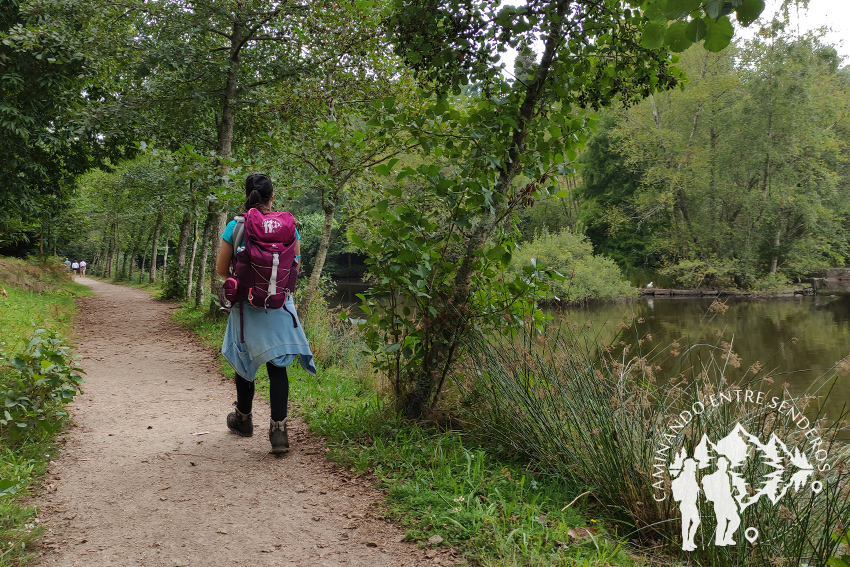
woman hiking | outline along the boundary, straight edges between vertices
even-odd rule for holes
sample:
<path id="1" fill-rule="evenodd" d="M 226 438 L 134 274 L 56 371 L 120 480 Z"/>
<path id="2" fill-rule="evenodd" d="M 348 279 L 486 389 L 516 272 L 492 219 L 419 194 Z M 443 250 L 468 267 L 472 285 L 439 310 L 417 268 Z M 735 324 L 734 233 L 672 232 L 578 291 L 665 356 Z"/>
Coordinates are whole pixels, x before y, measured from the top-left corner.
<path id="1" fill-rule="evenodd" d="M 292 296 L 288 295 L 282 308 L 273 309 L 252 306 L 246 297 L 239 298 L 231 309 L 223 342 L 222 353 L 235 370 L 236 397 L 235 410 L 226 416 L 227 427 L 234 433 L 248 437 L 253 435 L 252 408 L 255 375 L 260 366 L 265 364 L 269 375 L 270 421 L 269 438 L 273 455 L 288 452 L 289 444 L 287 431 L 289 383 L 286 367 L 298 356 L 302 367 L 315 376 L 316 371 L 308 341 L 298 320 Z M 273 198 L 273 187 L 269 175 L 256 173 L 248 176 L 245 183 L 246 200 L 244 207 L 246 214 L 252 209 L 257 209 L 269 223 L 276 221 L 270 209 Z M 234 232 L 238 222 L 234 219 L 228 223 L 221 237 L 222 241 L 217 264 L 217 274 L 226 279 L 233 276 Z M 295 259 L 300 265 L 300 236 L 292 224 L 294 233 Z M 237 242 L 237 248 L 243 243 Z"/>

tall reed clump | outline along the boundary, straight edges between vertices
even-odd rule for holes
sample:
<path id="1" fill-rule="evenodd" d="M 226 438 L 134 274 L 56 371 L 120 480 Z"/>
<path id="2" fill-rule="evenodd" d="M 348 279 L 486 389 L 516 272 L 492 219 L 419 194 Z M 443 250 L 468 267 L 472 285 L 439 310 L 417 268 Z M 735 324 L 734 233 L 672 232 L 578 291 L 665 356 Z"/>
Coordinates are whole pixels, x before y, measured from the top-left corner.
<path id="1" fill-rule="evenodd" d="M 611 348 L 602 346 L 592 334 L 563 327 L 545 338 L 479 336 L 468 343 L 468 356 L 457 376 L 469 413 L 497 442 L 588 488 L 592 496 L 631 538 L 700 565 L 823 565 L 838 552 L 840 537 L 850 520 L 850 491 L 848 459 L 846 412 L 829 420 L 811 409 L 813 401 L 830 393 L 823 385 L 812 388 L 808 395 L 792 399 L 785 389 L 771 390 L 772 379 L 755 368 L 736 384 L 726 382 L 726 365 L 734 355 L 728 345 L 705 345 L 690 350 L 692 367 L 663 380 L 654 375 L 658 368 L 649 357 L 623 353 L 615 356 Z M 741 520 L 732 545 L 715 546 L 715 510 L 697 484 L 700 523 L 695 536 L 696 549 L 684 554 L 679 505 L 670 488 L 685 459 L 702 455 L 695 478 L 717 471 L 721 458 L 714 445 L 724 439 L 749 452 L 736 469 L 742 480 L 732 484 Z M 776 444 L 773 435 L 787 446 L 780 463 L 765 456 Z M 737 433 L 736 423 L 755 437 Z M 823 376 L 822 383 L 828 385 L 830 376 Z M 754 545 L 744 536 L 755 536 Z"/>
<path id="2" fill-rule="evenodd" d="M 340 314 L 344 313 L 344 309 L 331 307 L 325 295 L 316 294 L 311 303 L 308 313 L 299 313 L 315 359 L 323 367 L 337 366 L 348 369 L 359 369 L 368 366 L 364 360 L 365 344 L 356 325 L 351 324 L 346 312 L 344 319 L 340 318 Z"/>

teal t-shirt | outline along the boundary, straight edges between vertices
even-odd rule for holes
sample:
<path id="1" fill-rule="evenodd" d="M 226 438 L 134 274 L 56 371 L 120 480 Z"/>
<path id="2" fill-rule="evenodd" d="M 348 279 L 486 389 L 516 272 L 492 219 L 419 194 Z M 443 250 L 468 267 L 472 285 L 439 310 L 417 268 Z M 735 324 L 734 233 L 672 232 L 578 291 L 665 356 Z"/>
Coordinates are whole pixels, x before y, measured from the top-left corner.
<path id="1" fill-rule="evenodd" d="M 234 219 L 227 224 L 225 229 L 221 236 L 223 240 L 232 245 L 232 235 L 236 225 L 236 220 Z M 300 236 L 296 227 L 295 229 L 296 240 L 300 240 Z"/>

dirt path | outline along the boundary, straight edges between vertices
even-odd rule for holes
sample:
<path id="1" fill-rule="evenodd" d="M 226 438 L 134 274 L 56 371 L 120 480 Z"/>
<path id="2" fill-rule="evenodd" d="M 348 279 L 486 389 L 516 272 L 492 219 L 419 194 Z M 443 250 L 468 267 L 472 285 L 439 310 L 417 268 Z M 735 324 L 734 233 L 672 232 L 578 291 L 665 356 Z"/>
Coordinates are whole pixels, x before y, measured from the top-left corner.
<path id="1" fill-rule="evenodd" d="M 180 329 L 170 320 L 171 305 L 153 300 L 143 291 L 81 278 L 99 295 L 82 300 L 77 325 L 82 365 L 88 376 L 84 392 L 70 409 L 76 425 L 66 433 L 64 449 L 50 467 L 40 518 L 48 527 L 39 564 L 66 566 L 290 566 L 384 566 L 452 564 L 449 555 L 435 556 L 402 542 L 402 529 L 379 518 L 381 496 L 364 480 L 354 479 L 325 459 L 322 443 L 308 434 L 304 423 L 295 420 L 290 437 L 294 449 L 281 460 L 267 455 L 268 406 L 258 398 L 254 406 L 255 437 L 244 439 L 228 432 L 223 420 L 235 395 L 231 381 L 220 374 L 213 352 L 200 346 L 187 331 Z"/>

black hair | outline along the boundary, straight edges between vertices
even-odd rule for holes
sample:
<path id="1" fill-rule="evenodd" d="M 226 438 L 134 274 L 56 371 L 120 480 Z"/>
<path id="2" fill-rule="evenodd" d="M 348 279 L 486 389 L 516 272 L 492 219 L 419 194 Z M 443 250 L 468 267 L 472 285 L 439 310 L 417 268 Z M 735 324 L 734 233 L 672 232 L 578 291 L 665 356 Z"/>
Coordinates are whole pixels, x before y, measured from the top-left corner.
<path id="1" fill-rule="evenodd" d="M 245 187 L 246 200 L 244 206 L 245 211 L 263 205 L 269 205 L 272 197 L 273 187 L 270 177 L 264 173 L 252 173 L 246 178 Z"/>

